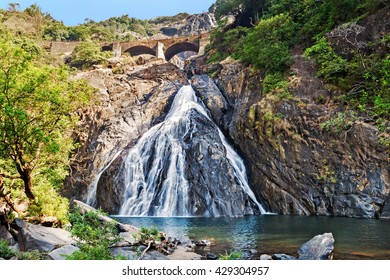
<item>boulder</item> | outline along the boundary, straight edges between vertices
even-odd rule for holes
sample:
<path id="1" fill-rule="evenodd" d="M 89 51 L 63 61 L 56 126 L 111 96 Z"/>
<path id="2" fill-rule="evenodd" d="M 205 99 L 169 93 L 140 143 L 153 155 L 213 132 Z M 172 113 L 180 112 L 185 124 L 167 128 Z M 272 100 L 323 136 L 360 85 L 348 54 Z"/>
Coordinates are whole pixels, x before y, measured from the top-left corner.
<path id="1" fill-rule="evenodd" d="M 9 232 L 5 226 L 0 225 L 0 239 L 9 240 L 11 240 L 13 238 L 11 234 Z"/>
<path id="2" fill-rule="evenodd" d="M 130 260 L 138 260 L 140 256 L 140 253 L 135 251 L 132 247 L 115 247 L 117 248 L 112 248 L 111 251 L 115 258 L 119 256 L 125 257 L 126 258 Z M 151 251 L 147 251 L 142 257 L 142 260 L 169 260 L 166 256 L 159 252 L 154 250 L 149 250 Z M 143 251 L 139 250 L 137 250 L 141 252 Z"/>
<path id="3" fill-rule="evenodd" d="M 53 250 L 62 246 L 75 243 L 71 236 L 70 232 L 57 228 L 47 228 L 42 226 L 30 224 L 25 223 L 18 233 L 19 246 L 21 251 L 29 251 L 36 250 L 42 252 L 49 252 Z"/>
<path id="4" fill-rule="evenodd" d="M 272 260 L 272 257 L 270 255 L 266 254 L 262 254 L 260 257 L 260 260 Z"/>
<path id="5" fill-rule="evenodd" d="M 139 252 L 138 255 L 136 251 L 135 251 L 130 247 L 114 247 L 116 248 L 112 248 L 111 251 L 114 257 L 116 258 L 119 256 L 124 257 L 129 260 L 137 260 L 139 257 Z"/>
<path id="6" fill-rule="evenodd" d="M 68 256 L 79 250 L 79 248 L 75 246 L 71 245 L 66 245 L 56 249 L 49 253 L 49 255 L 48 255 L 51 260 L 65 260 L 66 258 L 66 256 Z"/>
<path id="7" fill-rule="evenodd" d="M 335 240 L 332 233 L 324 233 L 324 234 L 316 236 L 307 242 L 303 245 L 301 247 L 297 252 L 299 256 L 298 259 L 301 260 L 329 260 L 333 259 L 333 255 L 334 245 Z"/>
<path id="8" fill-rule="evenodd" d="M 385 200 L 383 204 L 383 205 L 380 218 L 385 219 L 390 219 L 390 196 L 388 196 Z"/>
<path id="9" fill-rule="evenodd" d="M 273 260 L 296 260 L 296 258 L 292 256 L 285 254 L 273 254 L 271 258 Z"/>
<path id="10" fill-rule="evenodd" d="M 208 252 L 205 257 L 206 257 L 207 260 L 217 260 L 218 258 L 215 254 Z"/>
<path id="11" fill-rule="evenodd" d="M 122 241 L 116 246 L 122 246 L 122 244 L 131 245 L 135 245 L 133 244 L 139 243 L 137 241 L 134 237 L 132 233 L 126 232 L 122 232 L 119 234 L 122 239 Z"/>

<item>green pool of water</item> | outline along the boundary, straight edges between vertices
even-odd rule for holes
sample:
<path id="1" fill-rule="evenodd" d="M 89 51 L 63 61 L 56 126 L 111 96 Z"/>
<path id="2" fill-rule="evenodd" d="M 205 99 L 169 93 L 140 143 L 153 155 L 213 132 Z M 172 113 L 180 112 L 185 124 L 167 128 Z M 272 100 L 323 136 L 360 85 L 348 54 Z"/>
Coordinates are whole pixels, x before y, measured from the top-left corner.
<path id="1" fill-rule="evenodd" d="M 166 232 L 169 236 L 178 237 L 188 236 L 192 240 L 206 239 L 211 241 L 211 246 L 206 248 L 197 248 L 198 253 L 204 253 L 209 251 L 215 254 L 223 254 L 233 249 L 247 251 L 254 249 L 258 252 L 250 257 L 255 259 L 261 254 L 285 253 L 297 256 L 296 252 L 300 246 L 316 235 L 328 232 L 334 233 L 335 241 L 334 259 L 390 259 L 390 221 L 367 219 L 358 219 L 335 217 L 265 215 L 261 216 L 250 216 L 239 218 L 167 218 L 145 217 L 113 217 L 119 221 L 139 227 L 143 226 L 148 227 L 155 226 L 162 231 Z"/>

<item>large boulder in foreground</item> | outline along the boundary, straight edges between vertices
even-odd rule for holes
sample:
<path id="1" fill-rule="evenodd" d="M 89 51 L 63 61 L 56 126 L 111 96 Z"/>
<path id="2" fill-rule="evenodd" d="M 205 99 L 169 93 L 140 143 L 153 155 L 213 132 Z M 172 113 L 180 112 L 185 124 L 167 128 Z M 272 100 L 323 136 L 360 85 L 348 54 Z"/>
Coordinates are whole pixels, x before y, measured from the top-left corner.
<path id="1" fill-rule="evenodd" d="M 55 249 L 63 246 L 75 243 L 75 242 L 71 237 L 71 233 L 62 229 L 56 228 L 49 228 L 37 225 L 29 224 L 25 223 L 20 229 L 18 233 L 18 237 L 19 245 L 21 251 L 29 251 L 36 250 L 42 252 L 50 252 Z"/>
<path id="2" fill-rule="evenodd" d="M 49 253 L 49 259 L 54 260 L 66 260 L 66 257 L 73 254 L 75 252 L 79 250 L 79 248 L 75 246 L 71 245 L 66 245 L 57 249 L 56 249 Z"/>
<path id="3" fill-rule="evenodd" d="M 333 259 L 333 255 L 334 245 L 335 240 L 332 233 L 323 233 L 325 234 L 315 236 L 310 240 L 303 245 L 301 247 L 297 252 L 299 256 L 298 259 L 301 260 L 329 260 Z"/>

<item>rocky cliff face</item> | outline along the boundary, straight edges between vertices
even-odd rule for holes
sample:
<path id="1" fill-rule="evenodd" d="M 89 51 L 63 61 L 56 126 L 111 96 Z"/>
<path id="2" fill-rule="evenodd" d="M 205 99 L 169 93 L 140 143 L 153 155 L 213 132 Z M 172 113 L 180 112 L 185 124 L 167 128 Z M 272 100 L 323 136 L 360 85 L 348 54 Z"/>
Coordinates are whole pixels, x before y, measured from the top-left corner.
<path id="1" fill-rule="evenodd" d="M 217 26 L 216 20 L 213 13 L 204 13 L 200 14 L 191 15 L 185 19 L 160 28 L 159 32 L 167 36 L 172 37 L 176 36 L 181 37 L 196 35 L 200 33 L 206 33 L 210 31 Z"/>
<path id="2" fill-rule="evenodd" d="M 219 89 L 213 89 L 213 95 L 226 102 L 206 102 L 216 121 L 220 123 L 240 151 L 246 162 L 252 188 L 267 204 L 270 211 L 283 214 L 324 215 L 373 218 L 378 217 L 389 217 L 388 209 L 390 186 L 390 176 L 389 153 L 379 139 L 384 135 L 377 128 L 367 123 L 349 120 L 348 115 L 333 104 L 331 95 L 314 75 L 315 71 L 311 62 L 296 54 L 293 68 L 294 74 L 289 89 L 293 96 L 285 98 L 270 94 L 266 95 L 261 93 L 261 83 L 253 73 L 237 62 L 226 61 L 217 66 L 218 71 L 214 79 Z M 199 94 L 207 100 L 210 93 L 205 95 L 211 81 L 207 76 L 193 76 L 192 81 Z M 323 124 L 330 120 L 342 116 L 344 122 L 349 122 L 343 130 L 323 131 Z M 196 65 L 196 61 L 188 65 Z"/>

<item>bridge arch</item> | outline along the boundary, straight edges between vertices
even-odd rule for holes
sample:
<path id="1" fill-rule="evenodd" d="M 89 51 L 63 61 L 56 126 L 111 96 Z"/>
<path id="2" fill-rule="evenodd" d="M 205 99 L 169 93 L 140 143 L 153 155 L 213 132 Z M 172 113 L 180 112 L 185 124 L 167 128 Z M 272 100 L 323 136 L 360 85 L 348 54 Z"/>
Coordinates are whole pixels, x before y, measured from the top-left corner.
<path id="1" fill-rule="evenodd" d="M 177 43 L 169 47 L 165 52 L 165 57 L 168 62 L 173 56 L 174 56 L 179 53 L 187 51 L 192 51 L 198 53 L 199 51 L 199 45 L 189 42 L 179 42 L 181 43 Z"/>
<path id="2" fill-rule="evenodd" d="M 136 56 L 144 54 L 149 54 L 155 56 L 156 56 L 156 51 L 149 47 L 141 45 L 137 46 L 134 46 L 127 49 L 124 52 L 130 53 L 131 56 Z"/>

